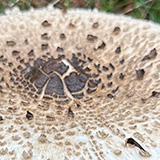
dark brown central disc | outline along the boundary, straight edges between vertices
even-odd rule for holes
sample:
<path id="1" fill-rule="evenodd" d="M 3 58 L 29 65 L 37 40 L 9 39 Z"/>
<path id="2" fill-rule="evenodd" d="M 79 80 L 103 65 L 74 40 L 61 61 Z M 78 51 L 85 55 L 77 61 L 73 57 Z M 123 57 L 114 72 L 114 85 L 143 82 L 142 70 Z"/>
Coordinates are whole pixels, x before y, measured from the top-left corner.
<path id="1" fill-rule="evenodd" d="M 33 61 L 32 66 L 30 62 L 25 63 L 25 68 L 21 67 L 20 76 L 22 78 L 19 78 L 17 73 L 15 69 L 15 74 L 11 74 L 11 76 L 14 81 L 14 85 L 16 84 L 18 85 L 20 89 L 24 89 L 26 93 L 27 93 L 33 97 L 37 97 L 50 99 L 57 98 L 56 100 L 58 102 L 68 102 L 70 98 L 82 99 L 83 98 L 85 94 L 90 94 L 95 91 L 97 87 L 100 82 L 94 75 L 97 75 L 94 73 L 90 74 L 88 73 L 91 73 L 91 69 L 86 65 L 86 61 L 85 60 L 81 58 L 81 59 L 74 54 L 73 53 L 71 60 L 67 59 L 63 56 L 61 58 L 61 56 L 55 59 L 52 56 L 47 59 L 43 58 L 37 58 L 37 59 Z M 87 87 L 86 89 L 84 88 Z"/>

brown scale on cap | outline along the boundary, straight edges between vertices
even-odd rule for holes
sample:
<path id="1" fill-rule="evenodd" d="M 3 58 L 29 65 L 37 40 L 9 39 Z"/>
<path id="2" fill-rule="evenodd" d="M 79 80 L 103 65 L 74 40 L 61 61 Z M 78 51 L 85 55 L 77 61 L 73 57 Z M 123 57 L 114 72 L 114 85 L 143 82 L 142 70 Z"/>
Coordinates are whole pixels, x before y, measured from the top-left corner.
<path id="1" fill-rule="evenodd" d="M 63 40 L 66 39 L 66 37 L 64 33 L 61 33 L 59 37 L 61 37 L 59 38 Z"/>
<path id="2" fill-rule="evenodd" d="M 50 36 L 49 38 L 48 33 L 45 33 L 41 35 L 41 38 L 45 40 L 49 40 Z"/>
<path id="3" fill-rule="evenodd" d="M 96 29 L 98 28 L 99 24 L 100 23 L 96 22 L 94 23 L 93 23 L 92 27 Z"/>
<path id="4" fill-rule="evenodd" d="M 8 41 L 5 43 L 9 46 L 15 46 L 16 44 L 16 42 L 14 41 Z"/>
<path id="5" fill-rule="evenodd" d="M 97 38 L 98 37 L 90 34 L 88 34 L 87 39 L 87 40 L 92 42 L 96 40 Z"/>
<path id="6" fill-rule="evenodd" d="M 132 138 L 128 138 L 126 142 L 126 144 L 130 144 L 135 146 L 144 151 L 145 151 L 141 145 Z"/>
<path id="7" fill-rule="evenodd" d="M 33 114 L 31 112 L 27 111 L 26 117 L 28 120 L 32 120 L 33 118 Z"/>
<path id="8" fill-rule="evenodd" d="M 152 59 L 156 57 L 157 56 L 157 52 L 155 48 L 154 49 L 150 51 L 150 53 L 145 56 L 142 60 L 143 61 Z"/>
<path id="9" fill-rule="evenodd" d="M 46 20 L 45 19 L 42 23 L 42 26 L 46 27 L 51 26 L 51 23 Z"/>
<path id="10" fill-rule="evenodd" d="M 137 79 L 139 79 L 137 80 L 143 79 L 145 73 L 144 69 L 138 69 L 140 70 L 136 70 Z"/>
<path id="11" fill-rule="evenodd" d="M 62 14 L 60 10 L 49 7 L 46 9 L 35 10 L 22 13 L 16 10 L 8 11 L 5 16 L 0 17 L 0 98 L 0 159 L 39 159 L 43 160 L 50 159 L 109 159 L 113 160 L 120 159 L 144 159 L 147 157 L 151 159 L 158 159 L 159 153 L 160 138 L 159 134 L 160 122 L 159 118 L 160 112 L 160 91 L 159 87 L 160 55 L 160 27 L 154 24 L 114 15 L 94 11 L 76 10 L 69 10 L 66 14 Z M 125 146 L 126 137 L 133 137 L 128 140 Z M 137 147 L 129 148 L 130 144 Z"/>
<path id="12" fill-rule="evenodd" d="M 116 48 L 115 53 L 120 54 L 121 51 L 121 47 L 120 46 Z"/>
<path id="13" fill-rule="evenodd" d="M 120 27 L 115 27 L 113 31 L 114 36 L 115 35 L 118 35 L 119 34 L 121 30 Z"/>

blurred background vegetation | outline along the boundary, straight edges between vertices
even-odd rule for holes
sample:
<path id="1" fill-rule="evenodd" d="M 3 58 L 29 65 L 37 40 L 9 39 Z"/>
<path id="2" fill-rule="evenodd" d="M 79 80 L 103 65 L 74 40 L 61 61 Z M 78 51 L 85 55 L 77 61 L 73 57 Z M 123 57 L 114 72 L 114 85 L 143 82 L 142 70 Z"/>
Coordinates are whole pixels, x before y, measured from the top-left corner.
<path id="1" fill-rule="evenodd" d="M 30 7 L 39 8 L 48 5 L 50 2 L 54 6 L 59 8 L 66 12 L 67 8 L 96 8 L 103 11 L 117 13 L 123 14 L 130 15 L 134 17 L 143 19 L 147 19 L 160 23 L 160 0 L 0 0 L 0 13 L 4 13 L 5 8 L 13 8 L 11 7 L 17 6 L 22 10 L 26 10 L 30 8 Z"/>

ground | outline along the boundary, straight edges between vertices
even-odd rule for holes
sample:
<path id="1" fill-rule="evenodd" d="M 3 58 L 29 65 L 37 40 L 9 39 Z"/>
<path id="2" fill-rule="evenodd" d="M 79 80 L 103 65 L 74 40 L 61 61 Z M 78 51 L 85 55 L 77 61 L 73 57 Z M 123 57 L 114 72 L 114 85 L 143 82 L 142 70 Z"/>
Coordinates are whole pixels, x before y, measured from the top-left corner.
<path id="1" fill-rule="evenodd" d="M 160 0 L 106 0 L 108 1 L 104 0 L 0 0 L 0 13 L 3 13 L 5 9 L 6 8 L 10 8 L 14 6 L 18 6 L 21 10 L 26 10 L 30 8 L 31 7 L 35 7 L 37 8 L 42 7 L 50 3 L 57 7 L 62 8 L 74 8 L 72 7 L 81 8 L 96 8 L 103 11 L 110 12 L 125 14 L 130 15 L 134 17 L 143 19 L 147 19 L 160 23 L 160 18 L 159 20 L 160 14 Z"/>

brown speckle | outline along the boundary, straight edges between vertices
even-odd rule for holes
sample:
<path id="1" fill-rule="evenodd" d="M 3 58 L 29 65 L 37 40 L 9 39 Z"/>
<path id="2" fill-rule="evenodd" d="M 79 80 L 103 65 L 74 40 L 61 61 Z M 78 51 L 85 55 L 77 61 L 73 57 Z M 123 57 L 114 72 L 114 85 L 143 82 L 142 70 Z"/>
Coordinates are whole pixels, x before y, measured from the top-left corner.
<path id="1" fill-rule="evenodd" d="M 146 98 L 141 98 L 141 100 L 144 104 L 147 100 Z"/>
<path id="2" fill-rule="evenodd" d="M 92 89 L 88 88 L 87 91 L 88 94 L 90 94 L 96 91 L 96 89 Z"/>
<path id="3" fill-rule="evenodd" d="M 74 28 L 75 27 L 74 24 L 70 23 L 69 24 L 69 28 Z"/>
<path id="4" fill-rule="evenodd" d="M 65 50 L 63 48 L 59 47 L 57 47 L 56 51 L 59 52 L 63 52 Z"/>
<path id="5" fill-rule="evenodd" d="M 82 106 L 79 104 L 77 104 L 77 108 L 80 108 Z"/>
<path id="6" fill-rule="evenodd" d="M 41 38 L 45 40 L 51 39 L 50 38 L 50 36 L 49 38 L 48 33 L 45 33 L 41 35 Z"/>
<path id="7" fill-rule="evenodd" d="M 48 44 L 42 44 L 41 47 L 42 50 L 46 50 L 48 48 Z"/>
<path id="8" fill-rule="evenodd" d="M 13 137 L 12 135 L 12 140 L 17 141 L 21 139 L 18 135 L 14 135 Z"/>
<path id="9" fill-rule="evenodd" d="M 123 80 L 125 75 L 122 73 L 120 73 L 119 78 L 119 79 Z"/>
<path id="10" fill-rule="evenodd" d="M 47 115 L 46 117 L 47 121 L 51 121 L 55 120 L 55 117 L 54 117 Z"/>
<path id="11" fill-rule="evenodd" d="M 78 58 L 79 57 L 82 55 L 79 51 L 77 54 Z"/>
<path id="12" fill-rule="evenodd" d="M 12 61 L 11 63 L 10 61 L 8 64 L 9 67 L 12 67 L 13 65 Z"/>
<path id="13" fill-rule="evenodd" d="M 111 87 L 113 83 L 111 82 L 110 82 L 106 85 L 109 87 Z"/>
<path id="14" fill-rule="evenodd" d="M 97 69 L 98 73 L 102 73 L 103 72 L 99 69 Z"/>
<path id="15" fill-rule="evenodd" d="M 115 97 L 111 94 L 108 94 L 107 97 L 109 98 L 113 98 Z"/>
<path id="16" fill-rule="evenodd" d="M 0 72 L 3 72 L 3 68 L 0 67 Z M 12 64 L 11 67 L 14 65 Z M 11 62 L 12 63 L 12 62 Z M 8 65 L 9 65 L 9 64 Z"/>
<path id="17" fill-rule="evenodd" d="M 96 40 L 97 38 L 98 37 L 90 34 L 88 34 L 87 39 L 87 40 L 92 42 Z"/>
<path id="18" fill-rule="evenodd" d="M 100 64 L 94 64 L 94 66 L 97 70 L 98 69 L 100 68 Z"/>
<path id="19" fill-rule="evenodd" d="M 123 64 L 124 63 L 124 59 L 122 59 L 121 61 L 120 59 L 120 64 Z"/>
<path id="20" fill-rule="evenodd" d="M 58 54 L 58 58 L 61 59 L 65 58 L 65 55 L 63 54 Z"/>
<path id="21" fill-rule="evenodd" d="M 144 151 L 145 151 L 139 143 L 137 142 L 132 138 L 128 138 L 126 142 L 127 145 L 127 143 L 135 146 Z"/>
<path id="22" fill-rule="evenodd" d="M 33 115 L 30 111 L 27 111 L 26 117 L 28 120 L 32 120 L 34 116 Z"/>
<path id="23" fill-rule="evenodd" d="M 17 68 L 18 70 L 22 70 L 23 69 L 21 65 L 18 65 Z"/>
<path id="24" fill-rule="evenodd" d="M 104 49 L 106 45 L 103 41 L 102 44 L 100 46 L 99 45 L 97 49 Z"/>
<path id="25" fill-rule="evenodd" d="M 139 80 L 143 79 L 145 73 L 144 69 L 138 69 L 140 70 L 136 70 L 137 79 Z"/>
<path id="26" fill-rule="evenodd" d="M 23 151 L 22 155 L 24 159 L 28 159 L 32 158 L 33 154 L 33 153 L 30 149 L 27 153 L 27 151 Z"/>
<path id="27" fill-rule="evenodd" d="M 28 54 L 29 57 L 34 56 L 34 51 L 32 49 Z"/>
<path id="28" fill-rule="evenodd" d="M 155 48 L 154 49 L 150 51 L 150 53 L 143 58 L 142 61 L 149 60 L 155 58 L 157 56 L 157 52 Z"/>
<path id="29" fill-rule="evenodd" d="M 92 76 L 93 78 L 97 78 L 99 75 L 100 74 L 97 74 L 93 73 Z"/>
<path id="30" fill-rule="evenodd" d="M 6 41 L 6 45 L 9 46 L 15 46 L 16 44 L 16 42 L 14 41 Z"/>
<path id="31" fill-rule="evenodd" d="M 51 26 L 51 23 L 50 23 L 46 20 L 42 22 L 42 26 L 46 27 Z"/>
<path id="32" fill-rule="evenodd" d="M 113 71 L 115 68 L 111 62 L 109 65 L 109 66 Z"/>
<path id="33" fill-rule="evenodd" d="M 17 59 L 15 60 L 21 60 L 21 57 L 19 56 L 15 58 Z"/>
<path id="34" fill-rule="evenodd" d="M 102 66 L 102 70 L 104 71 L 108 71 L 109 70 L 108 67 L 104 66 Z"/>
<path id="35" fill-rule="evenodd" d="M 70 106 L 68 109 L 68 115 L 73 118 L 74 116 L 74 114 Z"/>
<path id="36" fill-rule="evenodd" d="M 118 149 L 114 151 L 115 155 L 117 155 L 118 156 L 122 154 L 122 151 Z"/>
<path id="37" fill-rule="evenodd" d="M 24 59 L 22 59 L 21 58 L 20 63 L 24 63 Z"/>
<path id="38" fill-rule="evenodd" d="M 15 50 L 13 51 L 12 52 L 13 57 L 14 56 L 17 56 L 21 53 L 19 51 Z"/>
<path id="39" fill-rule="evenodd" d="M 38 141 L 42 143 L 46 143 L 48 141 L 46 135 L 45 134 L 41 134 L 39 138 L 38 137 Z"/>
<path id="40" fill-rule="evenodd" d="M 61 41 L 62 40 L 66 39 L 66 37 L 64 33 L 61 33 L 60 36 Z"/>
<path id="41" fill-rule="evenodd" d="M 119 54 L 121 51 L 121 47 L 120 46 L 116 48 L 115 53 Z"/>
<path id="42" fill-rule="evenodd" d="M 105 87 L 104 82 L 101 87 L 101 89 L 105 89 Z"/>
<path id="43" fill-rule="evenodd" d="M 28 137 L 29 139 L 31 135 L 30 132 L 27 131 L 23 133 L 23 136 L 28 139 Z"/>
<path id="44" fill-rule="evenodd" d="M 83 70 L 86 72 L 90 72 L 92 70 L 88 67 L 87 67 Z"/>
<path id="45" fill-rule="evenodd" d="M 0 77 L 0 82 L 4 82 L 5 78 L 4 80 L 4 77 Z M 7 85 L 8 85 L 8 84 L 7 83 Z"/>
<path id="46" fill-rule="evenodd" d="M 115 35 L 118 35 L 120 32 L 121 31 L 119 27 L 115 27 L 113 31 L 114 36 Z"/>
<path id="47" fill-rule="evenodd" d="M 89 80 L 88 85 L 88 87 L 93 88 L 97 86 L 97 85 L 96 81 L 92 80 Z"/>
<path id="48" fill-rule="evenodd" d="M 107 75 L 107 79 L 110 79 L 112 77 L 112 73 L 111 73 Z"/>
<path id="49" fill-rule="evenodd" d="M 98 84 L 101 83 L 101 78 L 100 78 L 97 80 L 94 81 Z"/>
<path id="50" fill-rule="evenodd" d="M 92 62 L 93 60 L 93 58 L 92 60 L 89 56 L 88 58 L 88 62 Z"/>
<path id="51" fill-rule="evenodd" d="M 1 57 L 0 55 L 0 62 L 7 62 L 7 58 L 4 58 L 3 54 Z"/>
<path id="52" fill-rule="evenodd" d="M 82 91 L 81 93 L 73 94 L 71 95 L 75 98 L 78 99 L 82 99 L 84 95 L 84 93 Z"/>
<path id="53" fill-rule="evenodd" d="M 84 59 L 86 59 L 86 55 L 84 53 L 83 55 Z"/>
<path id="54" fill-rule="evenodd" d="M 0 116 L 0 121 L 3 121 L 4 120 L 2 116 Z"/>
<path id="55" fill-rule="evenodd" d="M 160 92 L 153 91 L 151 96 L 154 97 L 158 97 L 160 94 Z"/>
<path id="56" fill-rule="evenodd" d="M 113 94 L 117 92 L 119 88 L 119 85 L 116 89 L 112 90 L 112 92 Z"/>
<path id="57" fill-rule="evenodd" d="M 25 39 L 24 43 L 27 45 L 29 44 L 28 39 Z"/>
<path id="58" fill-rule="evenodd" d="M 98 28 L 99 24 L 100 23 L 96 22 L 91 26 L 95 29 Z"/>

